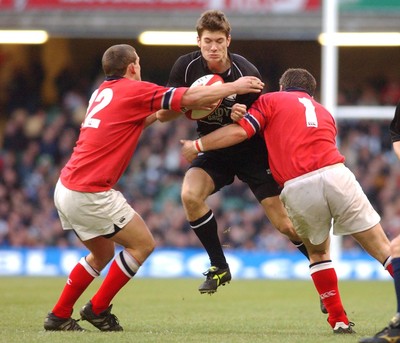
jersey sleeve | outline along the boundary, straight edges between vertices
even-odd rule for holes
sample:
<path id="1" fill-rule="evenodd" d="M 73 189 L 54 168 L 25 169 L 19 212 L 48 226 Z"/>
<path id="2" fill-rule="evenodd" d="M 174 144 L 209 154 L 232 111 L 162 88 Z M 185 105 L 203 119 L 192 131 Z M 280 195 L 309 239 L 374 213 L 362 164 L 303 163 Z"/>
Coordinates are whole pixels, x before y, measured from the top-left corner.
<path id="1" fill-rule="evenodd" d="M 180 112 L 181 104 L 181 100 L 184 94 L 188 88 L 186 87 L 165 87 L 156 85 L 145 81 L 141 81 L 141 89 L 140 87 L 142 101 L 149 104 L 149 110 L 152 112 L 159 110 L 159 109 L 172 110 Z"/>
<path id="2" fill-rule="evenodd" d="M 162 109 L 170 109 L 180 113 L 181 109 L 181 100 L 184 94 L 187 90 L 189 88 L 184 87 L 181 87 L 177 88 L 170 88 L 174 93 L 172 99 L 172 101 L 165 108 L 163 105 Z"/>
<path id="3" fill-rule="evenodd" d="M 390 133 L 392 142 L 400 141 L 400 102 L 399 102 L 396 107 L 395 113 L 390 125 Z"/>
<path id="4" fill-rule="evenodd" d="M 248 138 L 253 136 L 258 133 L 262 133 L 266 124 L 266 117 L 264 112 L 266 109 L 264 99 L 270 95 L 264 95 L 256 101 L 244 116 L 238 123 L 246 131 Z"/>
<path id="5" fill-rule="evenodd" d="M 260 125 L 256 118 L 251 115 L 251 114 L 247 112 L 243 118 L 239 121 L 236 123 L 238 124 L 246 131 L 248 138 L 252 137 L 253 136 L 258 132 L 260 131 Z"/>

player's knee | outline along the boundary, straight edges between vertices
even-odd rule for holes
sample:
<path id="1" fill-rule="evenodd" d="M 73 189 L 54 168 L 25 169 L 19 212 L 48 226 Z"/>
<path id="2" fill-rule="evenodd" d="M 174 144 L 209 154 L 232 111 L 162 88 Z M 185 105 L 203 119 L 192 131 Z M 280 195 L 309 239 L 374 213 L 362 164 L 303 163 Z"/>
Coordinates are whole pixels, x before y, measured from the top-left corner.
<path id="1" fill-rule="evenodd" d="M 153 252 L 156 246 L 156 243 L 154 237 L 151 235 L 149 235 L 140 245 L 139 249 L 141 250 L 141 254 L 146 258 Z"/>
<path id="2" fill-rule="evenodd" d="M 181 199 L 183 204 L 185 208 L 191 210 L 189 209 L 197 208 L 201 203 L 202 202 L 199 196 L 192 191 L 190 190 L 182 190 L 181 195 Z"/>
<path id="3" fill-rule="evenodd" d="M 103 270 L 114 257 L 114 250 L 111 252 L 104 251 L 102 254 L 98 254 L 94 255 L 95 254 L 88 255 L 86 259 L 89 265 L 93 268 L 99 272 Z"/>
<path id="4" fill-rule="evenodd" d="M 281 233 L 287 236 L 291 236 L 289 235 L 293 234 L 293 231 L 289 228 L 291 227 L 285 226 L 281 226 L 277 228 Z"/>
<path id="5" fill-rule="evenodd" d="M 296 241 L 301 241 L 301 240 L 297 234 L 292 224 L 287 222 L 285 222 L 281 223 L 276 227 L 279 232 L 286 236 L 290 239 Z"/>
<path id="6" fill-rule="evenodd" d="M 151 255 L 155 248 L 155 245 L 145 245 L 147 246 L 143 246 L 138 249 L 131 255 L 136 256 L 137 256 L 137 258 L 141 265 L 142 264 L 143 264 L 146 259 Z"/>
<path id="7" fill-rule="evenodd" d="M 156 243 L 153 237 L 152 236 L 150 240 L 149 238 L 149 241 L 145 248 L 145 254 L 148 256 L 153 252 L 156 246 Z"/>
<path id="8" fill-rule="evenodd" d="M 154 250 L 156 245 L 154 239 L 148 240 L 143 240 L 138 244 L 133 247 L 126 248 L 127 251 L 137 260 L 140 265 L 144 263 L 145 261 L 151 254 Z"/>
<path id="9" fill-rule="evenodd" d="M 153 236 L 151 235 L 150 234 L 147 238 L 142 241 L 138 247 L 138 251 L 139 249 L 141 251 L 141 255 L 145 257 L 146 258 L 153 252 L 156 246 L 156 243 Z"/>

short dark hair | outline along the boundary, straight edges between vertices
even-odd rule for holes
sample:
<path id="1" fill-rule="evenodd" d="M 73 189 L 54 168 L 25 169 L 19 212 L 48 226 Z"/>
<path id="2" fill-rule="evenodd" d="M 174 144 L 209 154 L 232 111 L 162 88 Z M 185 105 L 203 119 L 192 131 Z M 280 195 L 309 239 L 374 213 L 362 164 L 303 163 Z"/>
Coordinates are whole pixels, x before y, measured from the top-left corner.
<path id="1" fill-rule="evenodd" d="M 229 37 L 231 32 L 231 27 L 229 21 L 225 15 L 222 11 L 214 10 L 209 10 L 204 12 L 203 12 L 197 22 L 196 29 L 199 37 L 201 37 L 204 31 L 207 30 L 213 32 L 221 31 L 225 33 L 226 37 Z"/>
<path id="2" fill-rule="evenodd" d="M 281 77 L 279 83 L 283 90 L 291 88 L 299 88 L 304 90 L 312 96 L 314 95 L 316 88 L 316 81 L 314 77 L 311 73 L 304 69 L 298 68 L 290 68 L 285 71 Z"/>
<path id="3" fill-rule="evenodd" d="M 121 76 L 125 75 L 128 65 L 136 62 L 137 56 L 136 50 L 132 46 L 125 44 L 121 44 L 112 46 L 105 51 L 102 58 L 102 65 L 105 76 Z"/>

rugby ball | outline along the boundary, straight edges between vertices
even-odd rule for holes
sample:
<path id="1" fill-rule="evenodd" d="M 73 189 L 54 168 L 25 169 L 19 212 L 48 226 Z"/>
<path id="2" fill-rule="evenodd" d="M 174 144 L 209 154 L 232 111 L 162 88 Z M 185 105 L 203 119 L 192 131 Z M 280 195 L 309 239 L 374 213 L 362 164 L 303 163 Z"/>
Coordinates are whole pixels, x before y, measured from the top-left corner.
<path id="1" fill-rule="evenodd" d="M 224 83 L 224 81 L 222 77 L 216 74 L 209 74 L 204 76 L 203 76 L 193 82 L 190 88 L 200 86 L 209 86 L 216 85 Z M 186 117 L 192 120 L 198 120 L 202 119 L 206 117 L 214 111 L 215 111 L 215 109 L 219 107 L 223 99 L 218 100 L 215 104 L 214 103 L 211 110 L 189 110 L 185 112 Z"/>

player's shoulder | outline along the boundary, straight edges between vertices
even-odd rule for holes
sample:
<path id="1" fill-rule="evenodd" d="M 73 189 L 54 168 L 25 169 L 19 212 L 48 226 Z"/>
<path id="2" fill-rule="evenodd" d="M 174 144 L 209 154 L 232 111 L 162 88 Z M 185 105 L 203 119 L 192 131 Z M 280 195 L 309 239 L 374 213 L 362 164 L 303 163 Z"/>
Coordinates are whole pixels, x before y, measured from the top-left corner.
<path id="1" fill-rule="evenodd" d="M 253 75 L 259 77 L 260 77 L 260 74 L 258 68 L 251 62 L 243 56 L 235 53 L 230 53 L 230 57 L 234 68 L 235 68 L 240 71 L 241 74 L 246 75 Z"/>
<path id="2" fill-rule="evenodd" d="M 168 84 L 175 86 L 190 86 L 191 82 L 198 78 L 197 73 L 198 75 L 199 70 L 202 70 L 201 53 L 200 51 L 194 51 L 180 56 L 175 62 L 171 70 Z M 191 74 L 195 74 L 196 77 L 193 78 Z"/>
<path id="3" fill-rule="evenodd" d="M 200 61 L 201 59 L 201 54 L 200 50 L 196 50 L 198 51 L 193 51 L 186 54 L 182 55 L 178 57 L 175 63 L 184 64 L 186 64 L 187 65 L 196 61 Z"/>
<path id="4" fill-rule="evenodd" d="M 240 66 L 251 66 L 255 67 L 253 63 L 248 60 L 248 59 L 241 55 L 236 53 L 230 53 L 230 56 L 232 61 Z"/>

